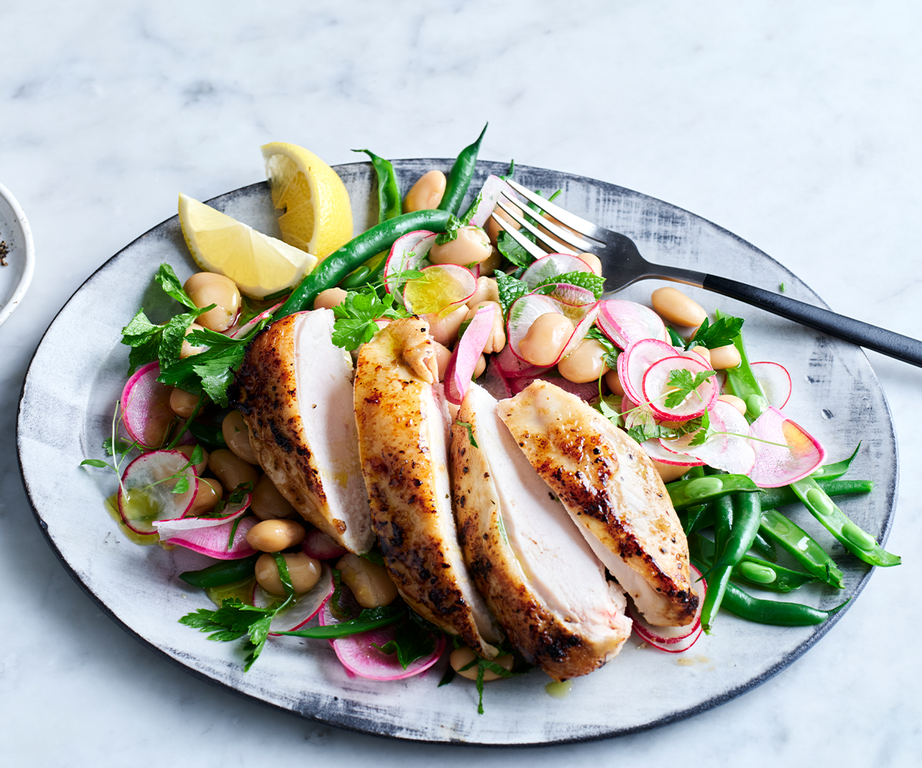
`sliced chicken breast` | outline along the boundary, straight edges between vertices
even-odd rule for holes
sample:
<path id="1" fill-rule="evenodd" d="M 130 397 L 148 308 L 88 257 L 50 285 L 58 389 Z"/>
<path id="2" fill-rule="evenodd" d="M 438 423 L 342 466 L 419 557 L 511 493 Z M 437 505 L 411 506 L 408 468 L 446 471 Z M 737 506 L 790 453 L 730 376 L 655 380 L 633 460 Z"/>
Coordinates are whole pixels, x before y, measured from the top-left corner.
<path id="1" fill-rule="evenodd" d="M 547 382 L 537 380 L 514 397 L 499 403 L 499 414 L 528 460 L 562 502 L 585 536 L 592 549 L 626 591 L 649 623 L 658 626 L 680 626 L 692 622 L 699 599 L 690 586 L 688 543 L 661 478 L 641 447 L 583 400 Z"/>
<path id="2" fill-rule="evenodd" d="M 515 647 L 529 661 L 541 667 L 551 677 L 559 681 L 591 673 L 615 656 L 631 633 L 631 620 L 625 616 L 626 598 L 621 588 L 606 579 L 605 570 L 566 511 L 545 485 L 498 416 L 496 399 L 476 384 L 468 390 L 452 432 L 451 452 L 455 506 L 460 540 L 475 583 Z"/>
<path id="3" fill-rule="evenodd" d="M 370 510 L 359 465 L 357 432 L 352 414 L 352 360 L 348 353 L 332 344 L 333 312 L 324 309 L 290 315 L 272 324 L 254 339 L 229 391 L 231 402 L 243 415 L 251 433 L 251 445 L 263 469 L 282 494 L 303 517 L 353 553 L 365 553 L 375 544 Z"/>
<path id="4" fill-rule="evenodd" d="M 417 613 L 449 633 L 460 636 L 470 647 L 487 658 L 496 657 L 501 631 L 471 581 L 459 545 L 452 508 L 447 451 L 447 407 L 436 386 L 437 372 L 434 348 L 425 321 L 413 318 L 393 321 L 360 349 L 356 370 L 354 402 L 359 439 L 361 468 L 371 505 L 373 523 L 389 573 L 403 598 Z"/>

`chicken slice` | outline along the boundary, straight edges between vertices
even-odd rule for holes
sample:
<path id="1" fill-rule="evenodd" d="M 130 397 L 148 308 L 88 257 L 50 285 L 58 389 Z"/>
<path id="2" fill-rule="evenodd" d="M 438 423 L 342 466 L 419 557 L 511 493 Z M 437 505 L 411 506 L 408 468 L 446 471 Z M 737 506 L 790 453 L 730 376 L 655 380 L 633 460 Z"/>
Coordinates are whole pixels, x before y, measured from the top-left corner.
<path id="1" fill-rule="evenodd" d="M 360 349 L 356 370 L 354 401 L 362 471 L 371 505 L 372 518 L 389 574 L 412 609 L 447 632 L 460 636 L 470 647 L 485 657 L 495 658 L 502 633 L 470 579 L 458 541 L 452 507 L 447 451 L 447 409 L 436 385 L 435 353 L 425 320 L 410 318 L 393 321 Z"/>
<path id="2" fill-rule="evenodd" d="M 626 597 L 618 585 L 606 579 L 605 570 L 566 511 L 541 480 L 497 414 L 497 401 L 484 389 L 474 384 L 467 392 L 452 431 L 451 451 L 455 507 L 461 544 L 475 583 L 513 644 L 527 660 L 538 665 L 558 682 L 594 671 L 616 655 L 631 632 L 631 620 L 625 616 Z"/>
<path id="3" fill-rule="evenodd" d="M 251 445 L 262 468 L 283 495 L 304 518 L 353 553 L 365 553 L 375 544 L 370 511 L 359 465 L 357 432 L 352 414 L 352 361 L 348 353 L 332 344 L 333 312 L 322 309 L 288 316 L 276 321 L 254 339 L 229 391 L 231 402 L 243 415 L 251 433 Z"/>
<path id="4" fill-rule="evenodd" d="M 649 623 L 658 626 L 681 626 L 692 622 L 699 599 L 690 586 L 688 543 L 660 476 L 641 446 L 578 397 L 538 379 L 514 397 L 499 403 L 499 414 L 529 461 L 559 498 L 586 537 L 592 549 L 626 591 Z"/>

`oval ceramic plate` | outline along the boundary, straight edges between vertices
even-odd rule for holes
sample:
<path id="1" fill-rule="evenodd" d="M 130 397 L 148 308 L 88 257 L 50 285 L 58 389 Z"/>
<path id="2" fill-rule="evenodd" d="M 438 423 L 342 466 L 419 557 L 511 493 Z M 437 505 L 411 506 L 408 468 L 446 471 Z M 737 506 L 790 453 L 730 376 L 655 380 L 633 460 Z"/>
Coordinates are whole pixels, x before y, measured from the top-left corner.
<path id="1" fill-rule="evenodd" d="M 244 674 L 238 644 L 216 643 L 177 622 L 185 613 L 211 604 L 201 592 L 184 586 L 177 574 L 203 565 L 203 558 L 186 551 L 136 546 L 124 538 L 104 508 L 104 500 L 116 490 L 113 473 L 78 466 L 82 458 L 99 457 L 127 371 L 127 348 L 120 344 L 120 330 L 143 304 L 156 321 L 178 311 L 151 281 L 161 261 L 170 263 L 183 280 L 193 271 L 176 216 L 149 231 L 103 265 L 71 298 L 47 331 L 29 368 L 20 402 L 18 444 L 23 478 L 39 524 L 53 549 L 78 582 L 124 628 L 187 670 L 252 698 L 311 719 L 364 732 L 420 741 L 526 745 L 603 738 L 654 727 L 696 714 L 750 690 L 796 660 L 836 622 L 808 628 L 764 627 L 721 613 L 713 635 L 704 637 L 684 656 L 671 656 L 629 640 L 620 655 L 599 672 L 574 680 L 565 699 L 553 698 L 544 691 L 548 679 L 538 672 L 485 687 L 485 716 L 478 715 L 476 688 L 463 679 L 438 689 L 444 661 L 426 676 L 386 684 L 349 677 L 325 642 L 273 638 L 252 670 Z M 706 306 L 744 317 L 751 359 L 781 361 L 791 370 L 795 391 L 785 411 L 825 442 L 831 462 L 849 455 L 859 439 L 864 443 L 850 475 L 875 479 L 876 489 L 870 497 L 841 504 L 860 525 L 885 540 L 893 513 L 897 460 L 895 439 L 884 395 L 862 350 L 721 297 L 700 291 L 692 293 Z M 816 304 L 822 301 L 785 268 L 731 233 L 674 206 L 607 183 L 537 168 L 517 167 L 515 179 L 546 194 L 561 189 L 560 203 L 575 213 L 631 236 L 649 259 L 754 282 Z M 797 520 L 833 551 L 846 576 L 844 591 L 816 587 L 797 598 L 828 609 L 861 592 L 870 570 L 842 551 L 805 513 L 794 511 Z M 238 189 L 210 202 L 218 208 L 270 234 L 278 233 L 266 183 Z M 352 196 L 357 229 L 372 225 L 377 214 L 370 165 L 363 163 L 337 167 Z M 448 166 L 442 159 L 395 162 L 404 190 L 426 169 Z M 641 282 L 620 295 L 646 301 L 655 284 Z M 506 172 L 506 165 L 480 163 L 480 175 Z"/>

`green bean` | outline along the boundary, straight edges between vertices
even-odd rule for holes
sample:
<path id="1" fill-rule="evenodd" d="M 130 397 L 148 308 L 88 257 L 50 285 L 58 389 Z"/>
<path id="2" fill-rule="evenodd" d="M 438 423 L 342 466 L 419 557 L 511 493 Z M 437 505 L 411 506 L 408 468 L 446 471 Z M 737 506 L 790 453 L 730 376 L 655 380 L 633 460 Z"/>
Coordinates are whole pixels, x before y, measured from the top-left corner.
<path id="1" fill-rule="evenodd" d="M 864 531 L 847 517 L 844 513 L 812 478 L 808 477 L 793 483 L 791 487 L 807 508 L 843 546 L 864 562 L 873 565 L 888 567 L 901 564 L 901 558 L 882 548 L 872 536 Z"/>
<path id="2" fill-rule="evenodd" d="M 820 545 L 801 528 L 776 510 L 762 510 L 760 531 L 783 548 L 803 566 L 805 570 L 824 582 L 841 589 L 844 585 L 842 572 Z"/>
<path id="3" fill-rule="evenodd" d="M 765 590 L 787 593 L 816 580 L 814 576 L 804 572 L 786 568 L 771 562 L 747 554 L 732 570 L 731 581 L 745 584 Z M 713 562 L 716 549 L 713 542 L 701 535 L 694 535 L 689 540 L 690 550 L 695 557 L 705 563 Z"/>
<path id="4" fill-rule="evenodd" d="M 845 474 L 848 470 L 850 465 L 856 456 L 861 446 L 860 442 L 851 456 L 841 461 L 835 463 L 822 466 L 811 475 L 814 479 L 836 479 Z"/>
<path id="5" fill-rule="evenodd" d="M 357 268 L 348 274 L 338 285 L 346 291 L 352 291 L 357 290 L 370 283 L 374 283 L 383 268 L 387 258 L 389 251 L 384 251 L 373 256 Z"/>
<path id="6" fill-rule="evenodd" d="M 764 558 L 774 563 L 778 560 L 778 555 L 774 543 L 761 534 L 761 529 L 756 535 L 753 541 L 753 550 L 760 554 Z"/>
<path id="7" fill-rule="evenodd" d="M 379 224 L 401 215 L 401 197 L 394 169 L 390 161 L 380 157 L 366 149 L 352 151 L 363 152 L 369 156 L 376 172 L 378 186 Z"/>
<path id="8" fill-rule="evenodd" d="M 708 585 L 700 616 L 700 620 L 705 632 L 710 633 L 713 619 L 717 614 L 732 573 L 732 564 L 721 563 L 717 564 L 712 563 L 705 573 Z M 715 543 L 715 554 L 721 554 L 726 548 L 731 540 L 734 508 L 731 496 L 723 496 L 712 503 L 715 509 L 714 521 Z"/>
<path id="9" fill-rule="evenodd" d="M 425 229 L 432 231 L 444 231 L 448 223 L 449 214 L 441 210 L 424 210 L 401 215 L 371 228 L 325 258 L 302 281 L 275 315 L 276 319 L 311 308 L 317 295 L 328 288 L 334 287 L 350 272 L 376 254 L 389 248 L 401 236 L 414 230 Z"/>
<path id="10" fill-rule="evenodd" d="M 456 214 L 472 180 L 481 142 L 487 128 L 487 123 L 476 141 L 464 149 L 457 157 L 448 175 L 445 192 L 439 205 L 440 210 Z"/>
<path id="11" fill-rule="evenodd" d="M 741 588 L 731 583 L 726 588 L 723 605 L 729 612 L 747 620 L 764 624 L 780 626 L 807 626 L 819 624 L 840 610 L 848 601 L 828 611 L 797 603 L 755 598 Z"/>
<path id="12" fill-rule="evenodd" d="M 873 491 L 873 481 L 865 480 L 843 480 L 821 478 L 816 481 L 819 487 L 829 496 L 864 494 Z M 761 499 L 763 509 L 774 509 L 788 504 L 799 503 L 799 498 L 791 486 L 765 489 Z"/>
<path id="13" fill-rule="evenodd" d="M 181 573 L 179 578 L 192 586 L 206 588 L 221 586 L 254 577 L 257 555 L 248 558 L 236 560 L 221 561 L 200 570 Z"/>
<path id="14" fill-rule="evenodd" d="M 675 510 L 685 509 L 735 492 L 757 493 L 762 490 L 746 475 L 723 474 L 677 481 L 667 484 L 666 488 L 670 495 Z"/>
<path id="15" fill-rule="evenodd" d="M 759 530 L 761 519 L 761 506 L 758 494 L 735 494 L 730 497 L 732 508 L 732 520 L 729 537 L 725 544 L 718 551 L 717 567 L 724 566 L 734 566 L 741 561 L 751 547 L 754 539 Z"/>

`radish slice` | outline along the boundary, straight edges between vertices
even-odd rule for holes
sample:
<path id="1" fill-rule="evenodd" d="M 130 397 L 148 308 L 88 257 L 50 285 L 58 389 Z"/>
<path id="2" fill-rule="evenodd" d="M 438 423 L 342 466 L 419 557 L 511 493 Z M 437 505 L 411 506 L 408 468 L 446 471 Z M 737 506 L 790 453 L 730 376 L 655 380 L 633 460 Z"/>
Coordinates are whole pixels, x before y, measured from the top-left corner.
<path id="1" fill-rule="evenodd" d="M 677 466 L 684 466 L 689 467 L 706 465 L 705 462 L 687 453 L 666 449 L 660 439 L 653 439 L 643 442 L 641 445 L 649 457 L 660 463 Z"/>
<path id="2" fill-rule="evenodd" d="M 302 551 L 311 557 L 321 560 L 326 560 L 335 559 L 347 554 L 348 550 L 342 547 L 338 544 L 329 536 L 318 529 L 312 528 L 306 535 L 302 543 Z"/>
<path id="3" fill-rule="evenodd" d="M 240 503 L 228 505 L 219 516 L 211 517 L 187 516 L 176 518 L 153 521 L 153 526 L 158 532 L 161 542 L 183 532 L 198 529 L 216 527 L 224 524 L 243 516 L 250 504 L 251 496 L 249 492 Z"/>
<path id="4" fill-rule="evenodd" d="M 223 560 L 240 559 L 256 553 L 246 540 L 246 534 L 260 520 L 251 516 L 225 522 L 217 526 L 178 531 L 168 538 L 160 540 L 165 544 L 177 545 L 213 558 Z"/>
<path id="5" fill-rule="evenodd" d="M 347 671 L 357 676 L 369 679 L 383 681 L 404 679 L 422 673 L 437 662 L 445 648 L 446 643 L 444 635 L 439 635 L 432 653 L 413 662 L 405 670 L 400 663 L 396 654 L 385 654 L 374 646 L 382 646 L 394 639 L 395 632 L 392 626 L 330 641 L 337 656 Z M 325 626 L 338 623 L 331 612 L 327 600 L 319 616 L 321 625 Z"/>
<path id="6" fill-rule="evenodd" d="M 384 267 L 383 276 L 386 291 L 400 296 L 400 289 L 405 281 L 399 276 L 406 271 L 418 269 L 426 258 L 438 234 L 424 230 L 417 230 L 404 235 L 396 240 L 392 246 Z"/>
<path id="7" fill-rule="evenodd" d="M 777 363 L 769 361 L 751 362 L 750 367 L 769 405 L 782 410 L 789 400 L 792 392 L 792 382 L 790 374 L 785 367 Z"/>
<path id="8" fill-rule="evenodd" d="M 427 266 L 423 270 L 423 277 L 407 281 L 404 286 L 403 297 L 406 308 L 414 314 L 445 313 L 463 304 L 472 297 L 476 289 L 476 278 L 470 269 L 452 264 Z"/>
<path id="9" fill-rule="evenodd" d="M 779 487 L 793 483 L 809 475 L 822 464 L 826 456 L 825 450 L 815 438 L 776 408 L 770 406 L 749 426 L 752 436 L 765 442 L 753 442 L 756 455 L 754 466 L 749 474 L 752 480 L 761 487 Z"/>
<path id="10" fill-rule="evenodd" d="M 497 369 L 497 373 L 506 379 L 527 376 L 536 377 L 551 369 L 547 367 L 536 366 L 522 359 L 515 354 L 508 343 L 499 354 L 492 356 L 491 361 L 494 362 Z"/>
<path id="11" fill-rule="evenodd" d="M 542 292 L 561 303 L 562 305 L 577 308 L 593 304 L 597 301 L 593 292 L 585 288 L 567 283 L 550 283 L 541 287 Z M 552 286 L 551 290 L 547 291 L 545 290 Z"/>
<path id="12" fill-rule="evenodd" d="M 127 381 L 121 396 L 122 421 L 131 439 L 145 448 L 157 448 L 163 444 L 171 426 L 176 417 L 169 405 L 171 388 L 156 381 L 160 374 L 160 366 L 156 361 L 143 366 Z"/>
<path id="13" fill-rule="evenodd" d="M 264 320 L 273 316 L 277 309 L 282 306 L 282 301 L 261 312 L 242 325 L 237 326 L 233 326 L 222 333 L 232 339 L 242 338 L 254 330 L 257 325 Z"/>
<path id="14" fill-rule="evenodd" d="M 181 517 L 187 513 L 192 504 L 197 488 L 198 479 L 184 454 L 176 450 L 162 450 L 145 453 L 133 460 L 124 471 L 117 498 L 120 517 L 128 528 L 141 535 L 156 535 L 155 521 Z M 184 477 L 189 486 L 188 490 L 182 493 L 172 493 L 178 483 Z M 176 480 L 167 480 L 175 476 Z"/>
<path id="15" fill-rule="evenodd" d="M 499 201 L 505 197 L 510 197 L 515 201 L 519 208 L 526 209 L 526 203 L 521 200 L 517 194 L 506 181 L 494 175 L 489 175 L 480 191 L 477 207 L 470 221 L 472 225 L 483 227 L 490 218 L 492 213 L 496 208 Z"/>
<path id="16" fill-rule="evenodd" d="M 507 321 L 507 332 L 508 346 L 516 357 L 528 364 L 521 354 L 519 345 L 538 316 L 554 312 L 568 317 L 574 324 L 574 331 L 553 362 L 551 368 L 564 356 L 570 353 L 587 334 L 598 314 L 598 302 L 586 305 L 576 305 L 568 304 L 552 297 L 539 294 L 528 294 L 515 300 L 509 309 Z"/>
<path id="17" fill-rule="evenodd" d="M 455 405 L 460 405 L 471 383 L 474 371 L 492 332 L 496 312 L 497 304 L 491 302 L 478 309 L 455 347 L 447 367 L 444 379 L 444 386 L 446 398 Z"/>
<path id="18" fill-rule="evenodd" d="M 478 383 L 492 395 L 495 399 L 500 400 L 511 397 L 513 393 L 506 378 L 498 366 L 497 362 L 498 354 L 490 357 L 485 373 L 480 378 Z"/>
<path id="19" fill-rule="evenodd" d="M 575 383 L 556 375 L 540 375 L 533 377 L 522 377 L 510 379 L 508 383 L 513 395 L 519 393 L 535 380 L 542 380 L 553 384 L 563 390 L 575 395 L 585 401 L 590 402 L 598 398 L 599 392 L 597 380 L 585 383 Z"/>
<path id="20" fill-rule="evenodd" d="M 756 452 L 753 441 L 749 439 L 749 425 L 745 418 L 731 405 L 718 399 L 709 410 L 710 429 L 717 434 L 711 435 L 701 446 L 689 447 L 688 445 L 694 438 L 693 434 L 674 439 L 660 439 L 661 445 L 668 451 L 675 451 L 698 458 L 707 465 L 735 474 L 748 474 L 754 465 Z"/>
<path id="21" fill-rule="evenodd" d="M 614 344 L 623 350 L 636 341 L 649 338 L 666 342 L 668 338 L 665 324 L 658 314 L 646 306 L 627 300 L 608 299 L 601 302 L 597 325 Z"/>
<path id="22" fill-rule="evenodd" d="M 540 284 L 548 281 L 557 276 L 571 272 L 592 272 L 591 266 L 572 254 L 550 254 L 538 259 L 528 266 L 521 277 L 531 290 Z"/>
<path id="23" fill-rule="evenodd" d="M 618 377 L 628 397 L 636 403 L 642 403 L 646 400 L 643 394 L 643 378 L 647 371 L 653 364 L 666 357 L 673 357 L 677 355 L 677 350 L 666 342 L 655 339 L 641 339 L 629 345 L 618 357 Z"/>
<path id="24" fill-rule="evenodd" d="M 672 421 L 685 421 L 699 417 L 716 401 L 719 391 L 715 378 L 711 375 L 704 381 L 680 403 L 674 406 L 667 406 L 665 402 L 666 396 L 673 390 L 669 382 L 674 371 L 685 370 L 694 375 L 710 370 L 703 362 L 683 356 L 675 356 L 661 359 L 652 365 L 643 376 L 642 387 L 645 402 L 648 402 L 657 418 Z"/>
<path id="25" fill-rule="evenodd" d="M 628 613 L 633 622 L 634 629 L 643 641 L 661 650 L 672 653 L 678 653 L 688 650 L 700 638 L 702 631 L 700 616 L 707 590 L 706 581 L 698 569 L 691 565 L 690 569 L 692 577 L 693 587 L 699 598 L 697 611 L 692 622 L 687 625 L 678 627 L 659 627 L 650 625 L 634 607 L 630 600 L 628 607 Z"/>
<path id="26" fill-rule="evenodd" d="M 334 591 L 333 572 L 329 565 L 324 564 L 317 584 L 308 592 L 297 595 L 294 602 L 274 615 L 270 625 L 270 634 L 298 630 L 302 628 L 319 613 Z M 255 584 L 252 603 L 256 607 L 268 608 L 283 601 L 283 597 L 266 592 L 260 585 Z"/>

